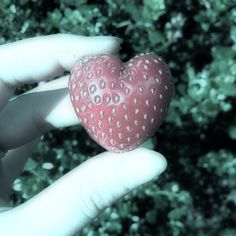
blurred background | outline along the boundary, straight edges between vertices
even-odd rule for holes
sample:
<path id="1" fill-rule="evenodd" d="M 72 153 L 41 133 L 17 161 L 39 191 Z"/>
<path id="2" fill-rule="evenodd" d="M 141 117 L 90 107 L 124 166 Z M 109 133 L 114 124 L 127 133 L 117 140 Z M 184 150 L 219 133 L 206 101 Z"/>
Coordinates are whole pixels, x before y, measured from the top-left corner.
<path id="1" fill-rule="evenodd" d="M 166 172 L 156 181 L 145 185 L 131 193 L 108 209 L 91 225 L 85 228 L 80 235 L 93 236 L 99 235 L 172 236 L 188 235 L 205 236 L 236 236 L 236 62 L 236 0 L 184 0 L 180 1 L 162 0 L 63 0 L 59 1 L 33 0 L 1 0 L 0 5 L 0 44 L 38 35 L 57 33 L 71 33 L 89 36 L 102 35 L 114 35 L 123 39 L 121 58 L 126 60 L 138 53 L 152 51 L 162 56 L 169 65 L 175 81 L 176 93 L 167 117 L 156 135 L 145 143 L 145 146 L 160 152 L 166 156 L 169 164 Z M 12 194 L 12 203 L 19 204 L 30 198 L 80 163 L 104 150 L 91 140 L 81 127 L 73 127 L 55 131 L 46 135 L 28 162 L 22 176 L 14 182 Z M 29 87 L 22 87 L 17 93 L 25 91 Z"/>

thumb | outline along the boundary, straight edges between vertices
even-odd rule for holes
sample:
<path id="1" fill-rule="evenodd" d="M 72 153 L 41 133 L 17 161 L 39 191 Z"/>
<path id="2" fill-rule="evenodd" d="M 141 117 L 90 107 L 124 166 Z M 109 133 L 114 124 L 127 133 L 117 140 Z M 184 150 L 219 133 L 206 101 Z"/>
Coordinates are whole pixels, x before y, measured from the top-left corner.
<path id="1" fill-rule="evenodd" d="M 100 213 L 103 209 L 107 207 L 134 188 L 153 179 L 161 174 L 166 169 L 166 160 L 162 155 L 153 151 L 141 148 L 132 151 L 120 154 L 107 152 L 101 154 L 87 161 L 69 173 L 38 195 L 24 204 L 16 208 L 3 213 L 0 221 L 6 221 L 10 214 L 14 215 L 15 220 L 11 218 L 11 227 L 8 228 L 12 229 L 20 235 L 33 235 L 71 235 L 80 230 Z M 19 234 L 22 229 L 25 231 Z"/>
<path id="2" fill-rule="evenodd" d="M 81 168 L 82 181 L 84 182 L 82 191 L 84 196 L 86 199 L 84 206 L 85 217 L 94 218 L 100 211 L 109 206 L 114 202 L 138 186 L 143 184 L 159 176 L 166 168 L 166 159 L 159 153 L 144 148 L 140 148 L 130 152 L 122 153 L 113 153 L 107 152 L 97 156 L 84 163 L 84 164 Z"/>

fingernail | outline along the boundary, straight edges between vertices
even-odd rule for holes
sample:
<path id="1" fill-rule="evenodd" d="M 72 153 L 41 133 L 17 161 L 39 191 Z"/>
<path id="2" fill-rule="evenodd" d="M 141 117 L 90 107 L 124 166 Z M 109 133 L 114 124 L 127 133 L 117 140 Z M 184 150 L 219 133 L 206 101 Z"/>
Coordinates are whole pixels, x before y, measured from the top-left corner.
<path id="1" fill-rule="evenodd" d="M 115 38 L 120 44 L 123 43 L 123 39 L 119 38 L 120 37 L 115 37 Z"/>

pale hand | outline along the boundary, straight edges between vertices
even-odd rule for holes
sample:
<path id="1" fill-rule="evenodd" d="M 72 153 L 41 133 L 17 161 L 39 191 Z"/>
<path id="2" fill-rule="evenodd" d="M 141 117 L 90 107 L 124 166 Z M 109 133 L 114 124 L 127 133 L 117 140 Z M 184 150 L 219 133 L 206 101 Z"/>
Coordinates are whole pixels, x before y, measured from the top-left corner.
<path id="1" fill-rule="evenodd" d="M 139 148 L 133 151 L 121 154 L 105 152 L 90 159 L 74 169 L 37 195 L 25 203 L 13 208 L 9 206 L 9 201 L 12 184 L 21 172 L 28 158 L 34 149 L 42 134 L 56 128 L 60 128 L 73 125 L 79 125 L 78 121 L 70 101 L 67 88 L 68 76 L 49 81 L 53 78 L 58 77 L 66 71 L 70 71 L 75 62 L 82 56 L 104 53 L 116 54 L 119 50 L 120 39 L 108 36 L 94 37 L 87 37 L 63 34 L 38 37 L 0 46 L 0 154 L 6 152 L 5 156 L 0 161 L 0 234 L 6 236 L 48 236 L 55 235 L 60 236 L 73 235 L 94 219 L 103 209 L 109 206 L 115 201 L 136 187 L 153 179 L 161 174 L 166 169 L 166 160 L 161 154 L 143 148 Z M 28 83 L 38 83 L 38 87 L 10 100 L 14 93 L 15 88 Z"/>

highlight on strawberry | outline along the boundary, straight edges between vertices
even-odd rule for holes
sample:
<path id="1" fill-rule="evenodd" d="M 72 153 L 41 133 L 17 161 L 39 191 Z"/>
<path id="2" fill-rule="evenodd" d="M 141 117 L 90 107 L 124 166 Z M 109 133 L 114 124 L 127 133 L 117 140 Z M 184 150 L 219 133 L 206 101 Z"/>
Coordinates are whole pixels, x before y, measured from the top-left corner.
<path id="1" fill-rule="evenodd" d="M 139 146 L 149 138 L 157 131 L 167 112 L 174 93 L 174 85 L 170 70 L 162 58 L 152 53 L 147 53 L 135 56 L 126 63 L 122 63 L 119 58 L 112 55 L 105 54 L 94 56 L 87 56 L 80 59 L 74 66 L 71 72 L 69 83 L 69 91 L 72 104 L 79 119 L 91 138 L 107 150 L 115 152 L 122 152 L 132 150 Z"/>

